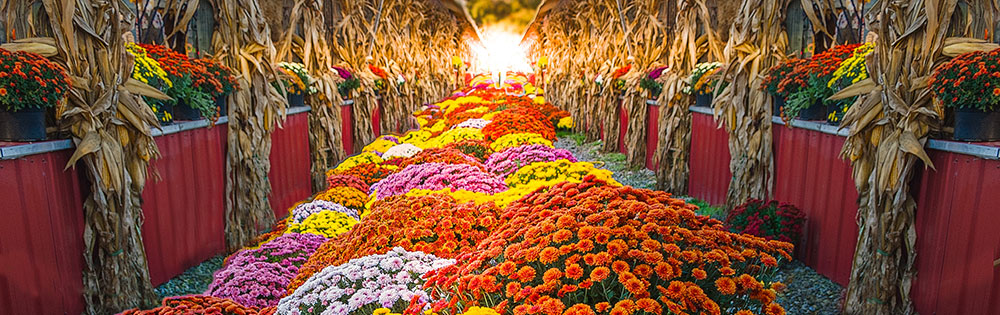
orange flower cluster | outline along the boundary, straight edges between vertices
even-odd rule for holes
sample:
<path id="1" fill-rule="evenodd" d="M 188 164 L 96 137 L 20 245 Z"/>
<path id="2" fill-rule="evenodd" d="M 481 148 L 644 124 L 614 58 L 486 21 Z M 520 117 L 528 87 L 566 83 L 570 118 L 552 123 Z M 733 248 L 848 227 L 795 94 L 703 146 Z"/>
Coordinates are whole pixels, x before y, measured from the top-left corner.
<path id="1" fill-rule="evenodd" d="M 46 107 L 52 107 L 60 100 L 69 89 L 70 83 L 66 70 L 61 66 L 52 62 L 40 55 L 26 52 L 13 52 L 0 48 L 0 109 L 15 111 L 25 108 Z"/>
<path id="2" fill-rule="evenodd" d="M 372 163 L 363 163 L 345 171 L 339 172 L 328 172 L 328 175 L 342 175 L 355 177 L 361 180 L 366 184 L 370 186 L 390 175 L 394 173 L 396 169 L 387 165 Z"/>
<path id="3" fill-rule="evenodd" d="M 544 114 L 532 108 L 518 107 L 505 110 L 494 116 L 490 124 L 483 128 L 482 131 L 488 141 L 495 141 L 505 135 L 516 133 L 536 133 L 548 140 L 555 141 L 555 130 L 552 124 Z"/>
<path id="4" fill-rule="evenodd" d="M 324 200 L 339 204 L 352 209 L 360 210 L 364 209 L 369 197 L 367 193 L 352 187 L 333 187 L 322 193 L 318 194 L 315 198 L 317 200 Z"/>
<path id="5" fill-rule="evenodd" d="M 458 256 L 458 263 L 427 274 L 428 284 L 442 300 L 433 305 L 434 311 L 477 305 L 491 307 L 501 314 L 601 314 L 626 315 L 641 311 L 658 314 L 667 309 L 676 314 L 718 314 L 744 310 L 758 314 L 783 314 L 783 309 L 775 302 L 775 284 L 763 276 L 776 267 L 780 258 L 790 259 L 791 244 L 727 232 L 719 221 L 695 215 L 692 206 L 665 193 L 626 187 L 614 187 L 588 176 L 582 184 L 563 183 L 537 191 L 510 205 L 500 219 L 506 222 L 480 243 L 476 251 Z"/>
<path id="6" fill-rule="evenodd" d="M 289 292 L 293 291 L 312 275 L 328 266 L 342 264 L 352 259 L 375 254 L 383 254 L 393 248 L 398 246 L 410 251 L 420 251 L 444 258 L 452 258 L 459 254 L 471 251 L 479 242 L 487 237 L 499 224 L 498 216 L 500 209 L 492 203 L 477 205 L 470 203 L 459 204 L 451 196 L 440 194 L 432 194 L 423 196 L 396 196 L 377 201 L 372 207 L 372 211 L 348 232 L 339 235 L 322 245 L 310 259 L 303 265 L 295 279 L 290 284 Z"/>
<path id="7" fill-rule="evenodd" d="M 254 307 L 249 307 L 241 305 L 231 300 L 209 296 L 194 295 L 190 296 L 167 298 L 162 301 L 162 306 L 149 310 L 144 310 L 132 309 L 119 314 L 122 315 L 157 315 L 180 314 L 230 315 L 270 315 L 275 314 L 275 308 L 271 307 L 262 309 Z"/>
<path id="8" fill-rule="evenodd" d="M 220 90 L 216 91 L 219 93 L 212 93 L 216 96 L 221 95 L 227 95 L 239 88 L 239 84 L 233 74 L 233 70 L 226 66 L 214 60 L 206 58 L 201 58 L 199 59 L 193 59 L 192 63 L 196 65 L 204 67 L 208 74 L 213 78 L 219 81 L 220 85 Z"/>
<path id="9" fill-rule="evenodd" d="M 777 93 L 784 95 L 795 91 L 810 84 L 810 79 L 823 83 L 823 87 L 826 87 L 826 83 L 830 81 L 834 72 L 838 69 L 843 60 L 852 56 L 855 49 L 861 46 L 861 44 L 848 44 L 835 46 L 824 52 L 815 55 L 803 62 L 796 62 L 793 70 L 784 77 L 778 85 Z"/>
<path id="10" fill-rule="evenodd" d="M 140 47 L 144 48 L 149 56 L 157 60 L 162 68 L 168 75 L 171 81 L 184 77 L 190 78 L 193 86 L 213 95 L 223 94 L 223 85 L 205 66 L 207 62 L 196 62 L 192 60 L 185 55 L 172 50 L 162 45 L 139 44 Z"/>
<path id="11" fill-rule="evenodd" d="M 328 188 L 341 187 L 349 187 L 354 188 L 360 191 L 365 192 L 369 191 L 370 186 L 357 177 L 353 176 L 343 175 L 332 175 L 327 177 Z"/>
<path id="12" fill-rule="evenodd" d="M 986 112 L 993 111 L 1000 102 L 1000 61 L 1000 48 L 989 52 L 977 51 L 960 55 L 936 68 L 929 83 L 930 89 L 934 96 L 947 106 L 952 108 L 975 109 Z"/>
<path id="13" fill-rule="evenodd" d="M 412 157 L 403 159 L 399 164 L 400 169 L 406 168 L 407 166 L 419 164 L 433 163 L 462 164 L 475 167 L 482 171 L 486 171 L 485 167 L 478 161 L 474 158 L 466 155 L 457 149 L 449 148 L 429 148 L 418 153 Z"/>

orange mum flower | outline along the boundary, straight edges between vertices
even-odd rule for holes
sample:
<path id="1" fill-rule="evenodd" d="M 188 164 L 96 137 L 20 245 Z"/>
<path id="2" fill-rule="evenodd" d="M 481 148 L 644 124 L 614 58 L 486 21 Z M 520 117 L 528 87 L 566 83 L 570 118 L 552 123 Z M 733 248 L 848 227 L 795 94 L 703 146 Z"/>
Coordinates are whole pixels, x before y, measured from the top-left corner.
<path id="1" fill-rule="evenodd" d="M 598 267 L 591 271 L 590 276 L 590 280 L 594 282 L 600 282 L 604 280 L 610 275 L 610 271 L 608 268 L 604 267 Z"/>
<path id="2" fill-rule="evenodd" d="M 617 260 L 612 263 L 612 270 L 619 274 L 622 273 L 630 271 L 630 267 L 629 267 L 628 263 L 625 262 L 620 260 Z"/>
<path id="3" fill-rule="evenodd" d="M 771 303 L 766 306 L 765 310 L 765 314 L 770 315 L 785 315 L 785 311 L 783 307 L 776 303 Z"/>
<path id="4" fill-rule="evenodd" d="M 731 278 L 723 277 L 716 280 L 715 283 L 718 291 L 722 294 L 729 295 L 735 294 L 736 288 L 736 283 Z"/>
<path id="5" fill-rule="evenodd" d="M 610 304 L 607 302 L 600 302 L 595 305 L 595 308 L 597 311 L 602 313 L 606 311 L 610 308 Z"/>
<path id="6" fill-rule="evenodd" d="M 575 280 L 579 279 L 583 275 L 584 271 L 582 267 L 577 264 L 573 264 L 566 267 L 566 277 Z"/>
<path id="7" fill-rule="evenodd" d="M 540 252 L 539 261 L 544 264 L 549 264 L 556 261 L 558 259 L 560 252 L 559 250 L 553 247 L 547 247 Z"/>
<path id="8" fill-rule="evenodd" d="M 696 268 L 692 270 L 692 274 L 694 277 L 695 278 L 699 280 L 703 280 L 707 277 L 707 273 L 704 270 Z"/>

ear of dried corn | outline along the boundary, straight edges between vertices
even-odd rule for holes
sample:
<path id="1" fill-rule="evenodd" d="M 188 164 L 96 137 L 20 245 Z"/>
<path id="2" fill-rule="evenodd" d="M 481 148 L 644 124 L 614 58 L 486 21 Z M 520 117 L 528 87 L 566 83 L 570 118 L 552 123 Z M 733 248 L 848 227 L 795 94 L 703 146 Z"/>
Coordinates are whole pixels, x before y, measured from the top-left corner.
<path id="1" fill-rule="evenodd" d="M 57 106 L 60 128 L 72 134 L 76 149 L 66 168 L 82 165 L 90 186 L 84 205 L 84 298 L 87 304 L 85 313 L 96 314 L 112 313 L 128 308 L 153 305 L 154 301 L 142 240 L 141 192 L 144 188 L 149 161 L 159 154 L 150 132 L 151 126 L 158 126 L 153 113 L 140 97 L 129 91 L 137 88 L 128 84 L 133 67 L 133 58 L 123 49 L 133 16 L 122 2 L 65 1 L 49 0 L 41 1 L 43 12 L 38 17 L 48 23 L 40 23 L 26 9 L 36 1 L 20 0 L 0 3 L 5 12 L 8 29 L 19 30 L 18 37 L 23 39 L 13 49 L 41 49 L 54 60 L 63 64 L 74 79 L 66 101 Z M 23 38 L 36 35 L 47 36 L 52 38 Z"/>
<path id="2" fill-rule="evenodd" d="M 946 61 L 950 49 L 961 49 L 953 45 L 978 45 L 980 40 L 947 38 L 954 35 L 983 38 L 988 31 L 980 22 L 971 23 L 975 28 L 954 29 L 953 16 L 958 0 L 934 0 L 918 2 L 896 0 L 875 2 L 867 17 L 870 30 L 877 35 L 875 51 L 868 55 L 866 63 L 871 80 L 860 87 L 852 87 L 854 93 L 863 94 L 848 111 L 842 124 L 851 130 L 841 154 L 852 162 L 854 180 L 860 194 L 858 216 L 859 234 L 854 256 L 845 312 L 849 314 L 915 314 L 910 296 L 911 285 L 915 275 L 916 241 L 915 216 L 916 204 L 908 185 L 921 162 L 927 167 L 934 167 L 924 149 L 930 131 L 941 119 L 935 109 L 924 79 L 940 64 Z M 992 28 L 998 8 L 994 1 L 969 1 L 969 6 L 977 8 L 969 17 L 970 21 L 994 21 L 985 24 Z"/>

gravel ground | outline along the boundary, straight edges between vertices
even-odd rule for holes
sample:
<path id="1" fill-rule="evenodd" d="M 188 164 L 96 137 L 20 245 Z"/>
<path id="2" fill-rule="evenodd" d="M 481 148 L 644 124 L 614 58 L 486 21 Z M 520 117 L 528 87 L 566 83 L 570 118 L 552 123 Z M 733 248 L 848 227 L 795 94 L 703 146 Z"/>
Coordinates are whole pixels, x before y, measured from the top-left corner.
<path id="1" fill-rule="evenodd" d="M 815 315 L 840 314 L 843 288 L 831 280 L 823 276 L 799 261 L 792 261 L 782 265 L 776 276 L 776 280 L 787 285 L 786 291 L 778 295 L 778 303 L 784 307 L 788 315 Z M 648 189 L 655 189 L 656 178 L 654 173 L 644 168 L 636 169 L 629 169 L 625 164 L 625 156 L 618 153 L 600 153 L 601 142 L 584 143 L 583 139 L 580 135 L 572 134 L 561 134 L 554 146 L 571 151 L 580 161 L 597 162 L 604 162 L 603 168 L 613 171 L 615 180 L 634 187 Z M 724 221 L 726 210 L 710 206 L 704 202 L 690 197 L 678 196 L 701 207 L 704 212 L 698 212 Z"/>
<path id="2" fill-rule="evenodd" d="M 596 166 L 614 172 L 613 178 L 624 185 L 645 189 L 655 189 L 655 173 L 643 167 L 633 168 L 628 167 L 626 161 L 626 155 L 619 153 L 603 153 L 599 151 L 602 145 L 600 141 L 588 143 L 583 143 L 582 138 L 578 135 L 561 135 L 554 144 L 556 148 L 565 149 L 573 153 L 576 158 L 581 161 L 592 162 L 603 162 L 603 165 L 596 163 Z"/>
<path id="3" fill-rule="evenodd" d="M 844 289 L 833 281 L 819 274 L 798 260 L 784 264 L 778 271 L 777 280 L 787 285 L 786 291 L 779 295 L 777 302 L 785 308 L 789 315 L 840 314 Z"/>
<path id="4" fill-rule="evenodd" d="M 158 287 L 154 289 L 160 300 L 166 297 L 196 294 L 201 294 L 208 290 L 209 285 L 211 284 L 213 273 L 222 268 L 225 256 L 221 255 L 212 258 L 188 270 Z"/>

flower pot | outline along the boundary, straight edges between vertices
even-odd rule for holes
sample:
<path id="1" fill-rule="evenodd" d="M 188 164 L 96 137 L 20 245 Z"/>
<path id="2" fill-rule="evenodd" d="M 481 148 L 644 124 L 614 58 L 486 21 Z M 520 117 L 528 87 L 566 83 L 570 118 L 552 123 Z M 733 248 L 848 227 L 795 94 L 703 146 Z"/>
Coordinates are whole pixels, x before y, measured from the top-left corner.
<path id="1" fill-rule="evenodd" d="M 773 102 L 772 116 L 781 116 L 782 110 L 785 104 L 785 100 L 782 96 L 773 95 L 772 97 L 774 101 Z"/>
<path id="2" fill-rule="evenodd" d="M 802 109 L 799 112 L 796 118 L 800 120 L 827 120 L 828 111 L 827 110 L 827 106 L 822 103 L 822 101 L 818 101 L 808 108 Z"/>
<path id="3" fill-rule="evenodd" d="M 827 106 L 827 113 L 826 120 L 829 125 L 839 125 L 840 123 L 839 119 L 834 120 L 838 112 L 839 111 L 843 109 L 839 106 Z"/>
<path id="4" fill-rule="evenodd" d="M 183 101 L 178 101 L 174 108 L 173 107 L 174 112 L 173 116 L 174 120 L 190 121 L 203 119 L 203 117 L 200 110 L 193 108 L 187 104 Z"/>
<path id="5" fill-rule="evenodd" d="M 960 141 L 985 142 L 1000 140 L 1000 111 L 985 112 L 975 109 L 969 109 L 957 108 L 955 111 L 955 129 L 953 139 Z"/>
<path id="6" fill-rule="evenodd" d="M 40 141 L 46 139 L 45 122 L 45 108 L 27 108 L 14 112 L 10 112 L 5 109 L 0 109 L 0 140 L 5 141 L 23 142 L 30 141 Z"/>
<path id="7" fill-rule="evenodd" d="M 229 115 L 228 114 L 228 96 L 220 96 L 215 99 L 215 104 L 219 111 L 219 115 L 220 117 Z"/>
<path id="8" fill-rule="evenodd" d="M 304 94 L 290 93 L 288 95 L 287 93 L 287 98 L 289 105 L 290 109 L 292 107 L 301 107 L 305 106 L 304 101 Z"/>
<path id="9" fill-rule="evenodd" d="M 165 114 L 169 114 L 169 118 L 165 120 L 161 120 L 160 122 L 161 126 L 163 126 L 172 125 L 174 121 L 174 110 L 175 106 L 164 102 L 165 103 L 161 103 L 161 108 L 160 108 Z"/>
<path id="10" fill-rule="evenodd" d="M 698 94 L 697 93 L 696 98 L 695 106 L 700 107 L 711 107 L 713 99 L 713 95 L 711 94 Z"/>

